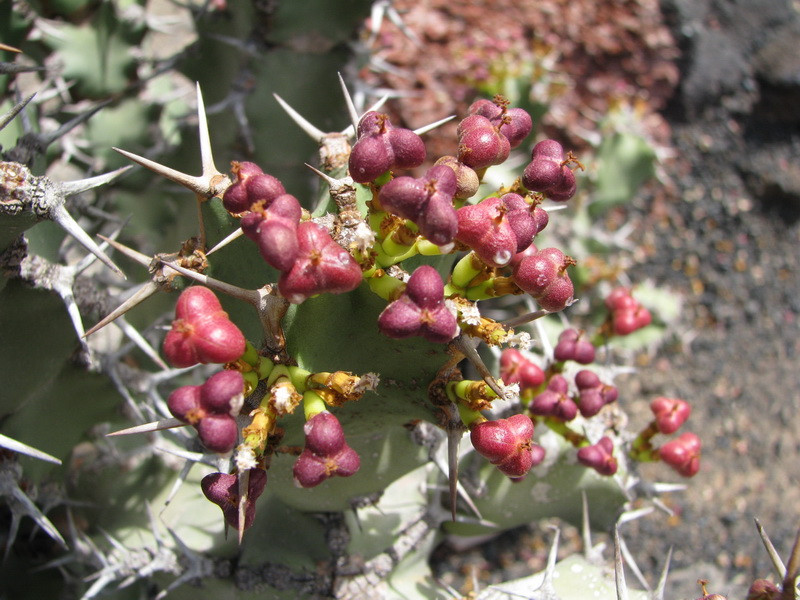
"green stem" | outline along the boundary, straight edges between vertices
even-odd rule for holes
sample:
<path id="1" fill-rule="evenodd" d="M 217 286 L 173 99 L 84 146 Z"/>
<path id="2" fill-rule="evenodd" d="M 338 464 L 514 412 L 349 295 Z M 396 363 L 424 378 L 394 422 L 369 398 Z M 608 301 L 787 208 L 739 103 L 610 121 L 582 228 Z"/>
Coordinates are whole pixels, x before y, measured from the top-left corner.
<path id="1" fill-rule="evenodd" d="M 321 397 L 313 390 L 307 390 L 303 395 L 303 405 L 306 422 L 315 416 L 315 415 L 327 410 L 325 403 Z"/>
<path id="2" fill-rule="evenodd" d="M 578 448 L 590 445 L 589 440 L 583 435 L 578 433 L 572 429 L 563 421 L 554 417 L 545 417 L 544 422 L 547 426 L 550 429 L 562 437 L 576 448 Z"/>
<path id="3" fill-rule="evenodd" d="M 398 293 L 405 285 L 402 281 L 381 271 L 381 275 L 369 277 L 367 282 L 372 292 L 385 300 L 390 301 L 397 297 Z"/>
<path id="4" fill-rule="evenodd" d="M 481 413 L 468 407 L 463 402 L 458 402 L 457 405 L 460 417 L 465 426 L 470 429 L 475 425 L 487 420 Z"/>
<path id="5" fill-rule="evenodd" d="M 452 284 L 462 289 L 467 288 L 474 279 L 485 270 L 485 266 L 477 257 L 474 252 L 470 252 L 457 262 L 451 275 L 451 280 Z"/>

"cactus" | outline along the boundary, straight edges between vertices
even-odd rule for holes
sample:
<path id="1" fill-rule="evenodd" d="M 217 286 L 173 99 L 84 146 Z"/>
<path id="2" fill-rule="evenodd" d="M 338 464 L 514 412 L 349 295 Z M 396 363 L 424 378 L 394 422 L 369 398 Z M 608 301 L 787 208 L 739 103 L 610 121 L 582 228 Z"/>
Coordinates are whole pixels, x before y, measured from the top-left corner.
<path id="1" fill-rule="evenodd" d="M 351 125 L 332 134 L 316 128 L 280 97 L 273 110 L 243 111 L 243 98 L 230 94 L 245 147 L 264 157 L 267 137 L 296 144 L 285 123 L 296 120 L 318 146 L 320 188 L 312 198 L 297 166 L 234 159 L 228 175 L 214 165 L 211 131 L 231 137 L 230 122 L 209 127 L 199 83 L 196 96 L 201 175 L 192 176 L 122 148 L 119 154 L 190 190 L 198 213 L 173 226 L 185 236 L 152 248 L 133 248 L 135 237 L 70 199 L 122 176 L 128 168 L 65 183 L 39 171 L 35 163 L 64 132 L 102 116 L 146 115 L 125 102 L 111 109 L 97 103 L 50 134 L 28 134 L 3 153 L 0 174 L 0 333 L 0 364 L 15 375 L 2 392 L 0 447 L 51 463 L 71 459 L 56 470 L 9 455 L 0 464 L 0 488 L 12 516 L 4 572 L 31 567 L 13 548 L 19 525 L 29 516 L 58 548 L 47 550 L 75 597 L 91 598 L 130 585 L 156 585 L 160 597 L 196 594 L 186 583 L 199 580 L 213 597 L 337 597 L 426 598 L 440 593 L 425 561 L 444 536 L 486 536 L 547 516 L 608 530 L 631 516 L 629 501 L 661 488 L 639 482 L 636 461 L 661 461 L 688 477 L 698 471 L 699 438 L 687 432 L 658 447 L 686 421 L 683 402 L 653 401 L 654 423 L 638 434 L 624 430 L 613 377 L 625 370 L 616 344 L 657 319 L 628 287 L 592 302 L 581 294 L 611 290 L 611 282 L 576 289 L 570 276 L 576 260 L 536 238 L 552 220 L 547 210 L 576 194 L 578 160 L 553 139 L 538 143 L 514 185 L 492 186 L 488 177 L 530 133 L 531 118 L 501 97 L 475 102 L 459 128 L 452 154 L 427 170 L 424 139 L 376 110 L 357 109 L 341 80 Z M 109 63 L 65 54 L 83 95 L 97 99 L 126 90 L 131 58 L 120 49 L 149 35 L 129 21 L 114 29 L 113 4 L 102 4 L 93 27 L 68 25 L 69 36 L 95 35 L 113 50 Z M 624 589 L 618 541 L 615 581 L 589 559 L 552 560 L 541 578 L 509 585 L 504 594 L 527 586 L 544 598 L 584 598 L 588 586 L 607 599 Z M 274 16 L 276 41 L 297 40 L 289 2 Z M 585 330 L 561 320 L 578 294 L 591 311 L 579 316 Z M 213 13 L 204 17 L 240 38 L 249 25 L 242 14 L 222 26 Z M 9 107 L 0 130 L 17 126 L 29 98 Z M 37 583 L 47 596 L 63 582 L 52 568 Z M 590 574 L 570 585 L 553 580 L 558 571 Z M 278 71 L 288 80 L 304 58 L 292 57 Z M 54 35 L 48 43 L 57 52 L 75 49 Z M 228 47 L 216 60 L 239 62 L 240 53 Z M 632 598 L 663 598 L 663 577 L 659 593 L 629 592 Z M 139 142 L 131 130 L 120 132 L 120 142 Z M 91 255 L 76 260 L 73 240 Z M 106 233 L 99 245 L 84 229 Z M 133 196 L 129 189 L 117 198 L 123 207 Z M 68 489 L 44 493 L 53 480 Z M 642 179 L 635 163 L 630 190 Z M 605 193 L 603 206 L 622 201 Z M 158 223 L 157 206 L 146 218 Z M 120 395 L 126 415 L 116 412 Z M 259 86 L 251 99 L 264 100 Z"/>

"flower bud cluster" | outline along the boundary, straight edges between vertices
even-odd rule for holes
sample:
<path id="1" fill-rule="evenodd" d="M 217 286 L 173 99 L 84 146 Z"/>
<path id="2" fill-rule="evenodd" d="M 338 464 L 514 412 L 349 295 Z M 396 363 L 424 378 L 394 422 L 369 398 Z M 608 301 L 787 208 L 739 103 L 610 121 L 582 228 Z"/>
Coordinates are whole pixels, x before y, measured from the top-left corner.
<path id="1" fill-rule="evenodd" d="M 309 221 L 298 224 L 297 230 L 298 253 L 295 261 L 288 270 L 283 271 L 278 282 L 278 290 L 289 302 L 298 304 L 310 297 L 323 293 L 344 293 L 354 290 L 362 282 L 362 273 L 358 264 L 347 251 L 334 241 L 323 227 Z"/>
<path id="2" fill-rule="evenodd" d="M 555 417 L 563 421 L 571 421 L 578 415 L 578 406 L 569 394 L 569 384 L 566 378 L 559 374 L 552 376 L 548 382 L 545 390 L 535 396 L 529 406 L 529 409 L 532 414 L 543 417 Z"/>
<path id="3" fill-rule="evenodd" d="M 684 477 L 692 477 L 699 471 L 701 451 L 701 443 L 699 438 L 695 433 L 685 432 L 677 438 L 666 443 L 659 448 L 659 455 L 661 460 L 667 464 Z"/>
<path id="4" fill-rule="evenodd" d="M 567 328 L 559 335 L 558 342 L 554 349 L 554 358 L 558 361 L 563 361 L 572 360 L 581 364 L 586 365 L 595 361 L 595 348 L 591 341 L 586 338 L 583 332 L 573 328 Z"/>
<path id="5" fill-rule="evenodd" d="M 537 389 L 544 383 L 545 377 L 544 371 L 537 365 L 528 359 L 518 350 L 510 348 L 503 351 L 500 358 L 500 377 L 505 385 L 519 384 L 520 392 L 523 393 L 527 390 Z"/>
<path id="6" fill-rule="evenodd" d="M 578 392 L 577 402 L 582 416 L 586 418 L 596 415 L 604 406 L 617 400 L 618 396 L 618 391 L 616 387 L 603 383 L 598 375 L 591 370 L 583 369 L 576 374 L 574 379 Z"/>
<path id="7" fill-rule="evenodd" d="M 244 380 L 240 372 L 227 370 L 217 373 L 200 386 L 183 386 L 170 393 L 167 404 L 172 416 L 194 427 L 197 431 L 201 441 L 210 451 L 218 453 L 229 453 L 236 444 L 239 430 L 236 420 L 243 403 L 244 395 Z"/>
<path id="8" fill-rule="evenodd" d="M 346 442 L 343 430 L 339 421 L 333 414 L 327 411 L 322 411 L 311 418 L 304 424 L 305 444 L 304 450 L 298 458 L 293 467 L 294 480 L 299 487 L 308 488 L 316 486 L 332 476 L 348 477 L 357 472 L 360 466 L 360 457 Z"/>

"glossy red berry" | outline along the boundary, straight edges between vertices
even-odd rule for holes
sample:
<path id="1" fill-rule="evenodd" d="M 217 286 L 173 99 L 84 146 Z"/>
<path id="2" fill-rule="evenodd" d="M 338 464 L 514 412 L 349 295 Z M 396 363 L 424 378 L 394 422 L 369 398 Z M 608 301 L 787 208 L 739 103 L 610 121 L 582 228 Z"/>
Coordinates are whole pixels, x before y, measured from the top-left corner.
<path id="1" fill-rule="evenodd" d="M 213 452 L 222 453 L 229 453 L 236 444 L 239 430 L 235 417 L 239 414 L 243 401 L 244 379 L 239 371 L 222 371 L 211 376 L 202 386 L 185 386 L 177 389 L 170 394 L 167 404 L 172 415 L 182 421 L 195 427 L 204 446 Z"/>
<path id="2" fill-rule="evenodd" d="M 699 471 L 701 451 L 701 442 L 697 435 L 688 432 L 683 434 L 676 439 L 666 443 L 659 449 L 659 455 L 662 460 L 669 465 L 681 475 L 685 477 L 692 477 Z"/>
<path id="3" fill-rule="evenodd" d="M 537 365 L 528 359 L 519 350 L 512 348 L 503 350 L 500 359 L 500 375 L 505 385 L 519 384 L 521 392 L 529 389 L 535 389 L 543 384 L 545 377 L 544 371 Z"/>
<path id="4" fill-rule="evenodd" d="M 458 217 L 452 203 L 456 188 L 456 173 L 447 165 L 435 165 L 429 169 L 423 177 L 417 178 L 404 176 L 395 178 L 380 189 L 379 199 L 381 206 L 389 212 L 414 222 L 419 227 L 420 233 L 433 243 L 442 246 L 452 242 L 458 228 Z"/>
<path id="5" fill-rule="evenodd" d="M 584 332 L 571 328 L 563 331 L 559 336 L 558 341 L 554 349 L 554 356 L 557 361 L 563 361 L 572 360 L 581 364 L 589 364 L 595 361 L 595 346 L 585 337 Z"/>
<path id="6" fill-rule="evenodd" d="M 661 397 L 657 397 L 650 403 L 650 407 L 655 417 L 655 422 L 659 431 L 663 434 L 671 434 L 677 431 L 688 419 L 691 413 L 691 405 L 684 400 L 676 398 Z"/>
<path id="7" fill-rule="evenodd" d="M 242 333 L 230 320 L 212 291 L 202 286 L 192 286 L 182 292 L 176 306 L 175 318 L 163 344 L 164 353 L 168 361 L 175 367 L 186 367 L 201 363 L 225 363 L 235 361 L 244 353 L 246 341 Z"/>
<path id="8" fill-rule="evenodd" d="M 577 458 L 580 463 L 593 469 L 602 475 L 609 476 L 616 473 L 618 466 L 617 461 L 613 455 L 614 448 L 613 443 L 609 437 L 603 436 L 596 444 L 580 448 L 577 453 Z"/>
<path id="9" fill-rule="evenodd" d="M 349 253 L 332 239 L 324 228 L 310 221 L 300 223 L 297 228 L 298 253 L 297 258 L 290 270 L 283 272 L 278 283 L 278 289 L 282 296 L 292 303 L 299 304 L 309 297 L 324 293 L 343 293 L 355 289 L 362 281 L 361 269 Z"/>
<path id="10" fill-rule="evenodd" d="M 563 148 L 556 140 L 545 140 L 535 145 L 532 151 L 531 160 L 523 172 L 522 181 L 523 185 L 529 190 L 542 193 L 554 201 L 565 201 L 570 199 L 576 191 L 576 182 L 574 174 L 564 161 Z"/>
<path id="11" fill-rule="evenodd" d="M 480 183 L 477 173 L 470 167 L 461 162 L 454 156 L 443 156 L 436 161 L 435 165 L 444 165 L 450 167 L 454 172 L 456 176 L 456 190 L 454 194 L 454 198 L 465 199 L 472 197 L 477 193 Z"/>
<path id="12" fill-rule="evenodd" d="M 494 101 L 480 99 L 474 102 L 469 108 L 469 114 L 477 114 L 485 117 L 507 138 L 512 149 L 518 147 L 531 131 L 532 127 L 532 119 L 526 111 L 520 108 L 507 108 L 508 101 L 497 97 Z"/>
<path id="13" fill-rule="evenodd" d="M 237 179 L 228 187 L 223 196 L 223 205 L 230 212 L 236 214 L 250 210 L 253 204 L 260 201 L 269 204 L 273 199 L 286 192 L 281 182 L 273 176 L 264 173 L 255 163 L 243 161 L 239 162 L 234 161 L 231 166 L 231 170 Z"/>
<path id="14" fill-rule="evenodd" d="M 500 197 L 488 198 L 475 205 L 468 205 L 458 209 L 458 231 L 456 239 L 474 250 L 480 259 L 489 266 L 500 268 L 510 263 L 513 257 L 529 247 L 536 232 L 536 224 L 531 213 L 531 208 L 519 194 L 508 193 Z"/>
<path id="15" fill-rule="evenodd" d="M 534 297 L 543 309 L 553 312 L 561 310 L 570 304 L 573 300 L 574 288 L 566 269 L 575 262 L 556 248 L 547 248 L 525 256 L 515 264 L 512 276 L 514 282 L 524 291 Z"/>
<path id="16" fill-rule="evenodd" d="M 470 438 L 473 446 L 477 452 L 486 458 L 507 476 L 516 479 L 524 477 L 532 467 L 541 462 L 544 457 L 544 449 L 532 442 L 534 427 L 530 418 L 525 415 L 518 414 L 506 419 L 499 419 L 495 421 L 485 421 L 471 427 Z"/>
<path id="17" fill-rule="evenodd" d="M 467 117 L 459 124 L 457 131 L 459 141 L 458 154 L 459 161 L 476 170 L 499 164 L 507 160 L 510 150 L 510 144 L 508 138 L 501 133 L 492 123 L 489 119 L 481 115 L 474 114 Z"/>

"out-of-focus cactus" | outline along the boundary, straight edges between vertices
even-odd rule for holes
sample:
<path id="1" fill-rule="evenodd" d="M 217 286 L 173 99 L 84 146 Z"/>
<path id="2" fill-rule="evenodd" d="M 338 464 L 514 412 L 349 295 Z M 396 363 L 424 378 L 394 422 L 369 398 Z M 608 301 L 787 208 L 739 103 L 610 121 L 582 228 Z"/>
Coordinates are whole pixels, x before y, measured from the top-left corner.
<path id="1" fill-rule="evenodd" d="M 265 586 L 271 597 L 436 597 L 426 558 L 444 536 L 486 535 L 551 516 L 609 530 L 642 490 L 633 460 L 660 460 L 658 431 L 626 432 L 616 400 L 613 309 L 603 308 L 591 330 L 572 333 L 603 355 L 594 378 L 579 375 L 591 360 L 571 356 L 559 336 L 564 324 L 546 314 L 568 309 L 574 297 L 570 273 L 575 259 L 532 242 L 549 221 L 546 209 L 573 196 L 575 157 L 559 152 L 547 154 L 555 180 L 493 189 L 479 202 L 475 185 L 524 138 L 531 126 L 501 98 L 476 104 L 453 146 L 453 157 L 422 174 L 427 156 L 419 134 L 393 125 L 382 112 L 357 110 L 346 95 L 352 125 L 338 134 L 317 129 L 289 108 L 320 149 L 320 191 L 312 198 L 301 163 L 282 164 L 287 147 L 305 150 L 264 80 L 296 104 L 298 71 L 334 82 L 335 51 L 319 62 L 296 50 L 321 43 L 311 21 L 299 29 L 293 3 L 282 3 L 276 13 L 216 9 L 197 17 L 201 36 L 185 49 L 181 69 L 203 83 L 220 115 L 209 131 L 202 95 L 197 94 L 201 169 L 165 158 L 173 169 L 126 150 L 123 155 L 190 190 L 180 211 L 139 173 L 130 176 L 147 191 L 122 190 L 117 211 L 136 201 L 140 230 L 129 235 L 110 211 L 71 198 L 110 181 L 122 171 L 65 183 L 38 170 L 36 162 L 63 133 L 84 123 L 107 143 L 142 145 L 141 129 L 151 110 L 160 114 L 165 139 L 177 131 L 172 115 L 128 99 L 95 115 L 97 103 L 50 134 L 34 131 L 24 123 L 25 99 L 9 104 L 0 131 L 23 121 L 24 137 L 7 143 L 0 166 L 0 359 L 7 381 L 0 392 L 0 446 L 35 458 L 66 463 L 56 468 L 13 455 L 0 457 L 0 489 L 12 517 L 2 577 L 35 564 L 14 551 L 18 528 L 38 524 L 48 541 L 41 596 L 52 595 L 64 576 L 75 597 L 91 598 L 117 587 L 154 584 L 173 597 L 197 593 L 182 584 L 200 579 L 208 596 L 246 598 Z M 92 27 L 34 21 L 84 96 L 99 99 L 156 82 L 134 70 L 128 47 L 153 33 L 136 18 L 136 2 L 118 23 L 115 5 L 105 3 L 92 14 Z M 341 41 L 367 4 L 353 1 L 332 16 L 329 3 L 320 2 L 315 15 L 329 47 Z M 211 153 L 218 132 L 227 149 L 235 134 L 258 161 L 237 162 L 229 175 L 217 169 Z M 281 47 L 258 62 L 233 41 L 273 20 L 266 41 Z M 554 588 L 564 600 L 585 597 L 585 585 L 612 599 L 615 587 L 598 573 L 597 582 Z M 533 385 L 500 357 L 510 346 L 543 378 Z M 346 120 L 314 96 L 312 120 L 330 129 Z M 103 51 L 82 58 L 66 40 L 87 36 Z M 578 460 L 578 448 L 603 447 L 602 461 Z M 190 290 L 172 319 L 164 316 L 187 285 Z M 104 437 L 134 421 L 137 435 Z M 33 586 L 10 583 L 9 593 L 33 593 Z M 552 592 L 552 564 L 539 595 Z M 262 178 L 261 168 L 281 181 L 283 190 Z M 492 428 L 494 440 L 464 434 Z M 161 223 L 171 211 L 179 212 L 178 223 Z M 501 310 L 492 299 L 517 297 Z M 86 230 L 108 236 L 100 246 Z M 257 80 L 248 96 L 239 86 Z M 202 33 L 232 36 L 226 42 Z M 154 71 L 171 63 L 154 60 Z"/>

